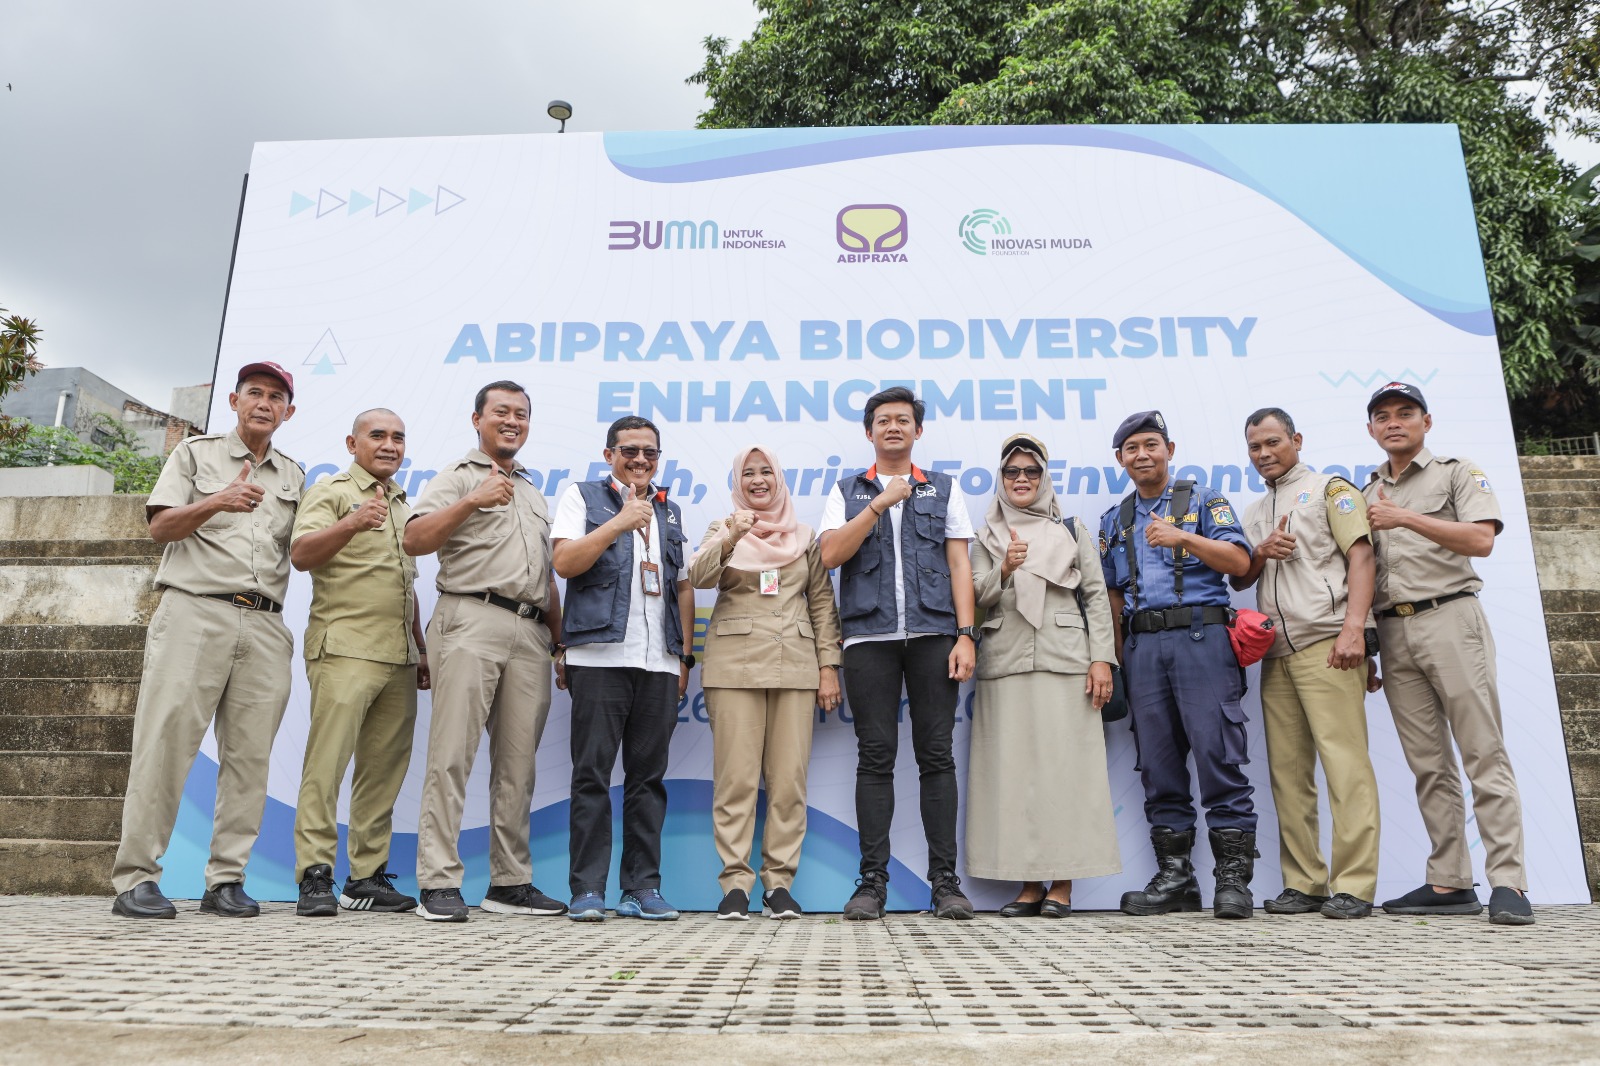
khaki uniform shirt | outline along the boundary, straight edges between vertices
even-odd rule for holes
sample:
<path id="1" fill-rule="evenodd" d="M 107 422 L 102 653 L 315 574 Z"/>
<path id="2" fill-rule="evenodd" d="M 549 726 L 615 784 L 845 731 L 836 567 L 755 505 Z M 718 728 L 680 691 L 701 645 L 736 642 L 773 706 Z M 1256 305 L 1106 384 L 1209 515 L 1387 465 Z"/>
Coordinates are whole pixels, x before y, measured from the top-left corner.
<path id="1" fill-rule="evenodd" d="M 522 464 L 514 464 L 514 501 L 498 507 L 473 511 L 439 549 L 436 587 L 441 593 L 472 594 L 493 593 L 542 608 L 547 604 L 550 570 L 550 519 L 544 495 L 528 481 Z M 456 503 L 483 482 L 496 465 L 480 449 L 474 449 L 429 480 L 413 512 L 414 518 L 428 515 Z"/>
<path id="2" fill-rule="evenodd" d="M 312 570 L 313 597 L 304 638 L 304 657 L 310 661 L 327 654 L 409 666 L 419 661 L 413 635 L 415 561 L 401 549 L 402 532 L 411 513 L 404 491 L 391 481 L 384 484 L 389 510 L 385 524 L 375 529 L 358 531 L 330 561 Z M 354 462 L 346 471 L 314 484 L 302 499 L 290 541 L 330 528 L 373 497 L 377 478 Z"/>
<path id="3" fill-rule="evenodd" d="M 1436 457 L 1425 447 L 1405 470 L 1394 477 L 1387 462 L 1373 473 L 1364 491 L 1369 503 L 1376 501 L 1379 488 L 1398 505 L 1441 520 L 1469 522 L 1493 520 L 1497 535 L 1503 528 L 1498 501 L 1483 470 L 1465 458 Z M 1386 610 L 1397 604 L 1431 599 L 1459 592 L 1478 592 L 1483 584 L 1471 564 L 1470 557 L 1452 551 L 1410 530 L 1397 529 L 1375 532 L 1377 571 L 1374 610 Z"/>
<path id="4" fill-rule="evenodd" d="M 1287 532 L 1296 538 L 1296 547 L 1287 560 L 1266 560 L 1256 586 L 1258 607 L 1275 622 L 1275 636 L 1266 658 L 1282 657 L 1339 634 L 1345 621 L 1348 598 L 1348 551 L 1359 539 L 1371 537 L 1365 500 L 1350 482 L 1330 474 L 1313 472 L 1299 462 L 1245 512 L 1244 527 L 1251 544 L 1259 545 L 1287 516 Z"/>
<path id="5" fill-rule="evenodd" d="M 266 490 L 260 505 L 250 513 L 218 512 L 188 537 L 166 544 L 154 583 L 201 595 L 254 592 L 281 603 L 285 597 L 289 575 L 288 543 L 298 504 L 303 491 L 304 473 L 292 459 L 269 445 L 267 457 L 258 465 L 234 429 L 227 433 L 190 437 L 176 445 L 147 501 L 147 511 L 194 504 L 220 491 L 236 478 L 248 459 L 253 465 L 250 481 Z"/>

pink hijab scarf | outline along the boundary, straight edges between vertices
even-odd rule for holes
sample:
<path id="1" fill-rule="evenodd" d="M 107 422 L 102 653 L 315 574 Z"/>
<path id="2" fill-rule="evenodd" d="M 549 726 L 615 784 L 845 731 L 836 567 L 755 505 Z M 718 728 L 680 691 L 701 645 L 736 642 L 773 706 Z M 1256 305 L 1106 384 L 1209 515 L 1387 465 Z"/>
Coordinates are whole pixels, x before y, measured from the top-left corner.
<path id="1" fill-rule="evenodd" d="M 738 453 L 733 464 L 732 502 L 735 509 L 753 511 L 757 517 L 754 526 L 735 546 L 727 565 L 741 570 L 753 572 L 783 567 L 803 556 L 809 548 L 814 535 L 810 527 L 798 523 L 781 464 L 773 451 L 765 446 L 751 446 Z M 753 453 L 763 456 L 773 471 L 774 489 L 765 507 L 758 507 L 743 493 L 742 472 Z"/>

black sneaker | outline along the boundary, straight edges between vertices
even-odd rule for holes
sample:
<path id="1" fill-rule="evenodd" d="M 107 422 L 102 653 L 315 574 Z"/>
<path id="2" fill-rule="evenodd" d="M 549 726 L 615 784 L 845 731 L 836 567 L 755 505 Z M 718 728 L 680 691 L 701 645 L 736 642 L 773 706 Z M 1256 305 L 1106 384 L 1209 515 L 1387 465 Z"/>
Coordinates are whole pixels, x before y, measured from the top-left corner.
<path id="1" fill-rule="evenodd" d="M 868 876 L 858 879 L 856 891 L 843 908 L 842 917 L 846 920 L 858 921 L 865 920 L 877 920 L 883 918 L 887 892 L 886 880 L 880 876 Z"/>
<path id="2" fill-rule="evenodd" d="M 974 918 L 974 909 L 971 902 L 960 889 L 959 878 L 952 873 L 935 879 L 932 887 L 931 900 L 931 908 L 935 918 L 958 920 L 970 920 Z"/>
<path id="3" fill-rule="evenodd" d="M 717 920 L 731 920 L 744 921 L 748 919 L 749 913 L 749 895 L 743 890 L 735 888 L 727 892 L 717 908 Z"/>
<path id="4" fill-rule="evenodd" d="M 780 920 L 798 919 L 805 914 L 786 888 L 780 887 L 765 893 L 762 898 L 764 914 L 771 919 Z"/>
<path id="5" fill-rule="evenodd" d="M 1336 919 L 1356 919 L 1368 917 L 1372 914 L 1372 903 L 1347 893 L 1337 893 L 1321 905 L 1320 912 L 1325 918 Z"/>
<path id="6" fill-rule="evenodd" d="M 348 910 L 363 910 L 382 913 L 411 913 L 418 907 L 416 899 L 395 889 L 393 883 L 395 876 L 381 865 L 374 874 L 367 878 L 359 879 L 348 878 L 339 899 L 340 905 Z"/>
<path id="7" fill-rule="evenodd" d="M 1505 925 L 1532 925 L 1535 921 L 1527 895 L 1505 886 L 1492 888 L 1489 906 L 1489 919 L 1491 923 Z"/>
<path id="8" fill-rule="evenodd" d="M 491 886 L 480 904 L 480 909 L 488 912 L 510 914 L 552 916 L 565 914 L 568 910 L 567 905 L 546 895 L 530 884 L 512 886 Z"/>
<path id="9" fill-rule="evenodd" d="M 1400 897 L 1382 903 L 1383 910 L 1390 914 L 1426 916 L 1431 915 L 1476 915 L 1484 909 L 1473 888 L 1456 889 L 1443 893 L 1436 892 L 1431 884 L 1425 884 Z"/>
<path id="10" fill-rule="evenodd" d="M 468 921 L 468 909 L 458 888 L 445 888 L 441 889 L 421 889 L 421 904 L 416 907 L 415 913 L 429 921 L 458 923 Z"/>
<path id="11" fill-rule="evenodd" d="M 297 916 L 318 917 L 335 916 L 339 908 L 333 892 L 333 871 L 330 865 L 320 864 L 305 868 L 299 886 L 299 893 L 296 911 Z"/>
<path id="12" fill-rule="evenodd" d="M 1263 908 L 1268 914 L 1291 915 L 1317 913 L 1331 897 L 1307 894 L 1291 888 L 1285 888 L 1275 899 L 1265 901 Z"/>

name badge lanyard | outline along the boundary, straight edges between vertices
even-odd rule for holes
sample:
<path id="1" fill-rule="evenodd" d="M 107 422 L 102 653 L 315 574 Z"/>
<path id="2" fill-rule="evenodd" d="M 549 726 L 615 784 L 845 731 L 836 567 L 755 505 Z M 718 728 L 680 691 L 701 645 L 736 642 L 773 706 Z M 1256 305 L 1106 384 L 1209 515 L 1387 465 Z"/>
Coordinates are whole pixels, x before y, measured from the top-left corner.
<path id="1" fill-rule="evenodd" d="M 659 565 L 653 560 L 651 528 L 653 522 L 647 518 L 646 525 L 639 532 L 643 539 L 643 558 L 640 563 L 641 588 L 646 596 L 662 596 L 662 583 Z M 631 487 L 619 486 L 619 492 L 625 496 L 633 492 Z"/>

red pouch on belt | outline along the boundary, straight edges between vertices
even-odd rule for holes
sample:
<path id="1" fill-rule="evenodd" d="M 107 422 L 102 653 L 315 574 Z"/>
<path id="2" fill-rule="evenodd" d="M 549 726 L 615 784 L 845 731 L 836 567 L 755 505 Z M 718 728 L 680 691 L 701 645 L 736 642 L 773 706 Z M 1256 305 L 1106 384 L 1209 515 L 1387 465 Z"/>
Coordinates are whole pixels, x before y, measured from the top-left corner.
<path id="1" fill-rule="evenodd" d="M 1233 621 L 1228 625 L 1229 638 L 1241 667 L 1246 667 L 1260 661 L 1273 644 L 1275 637 L 1273 621 L 1263 613 L 1248 609 L 1236 609 Z"/>

